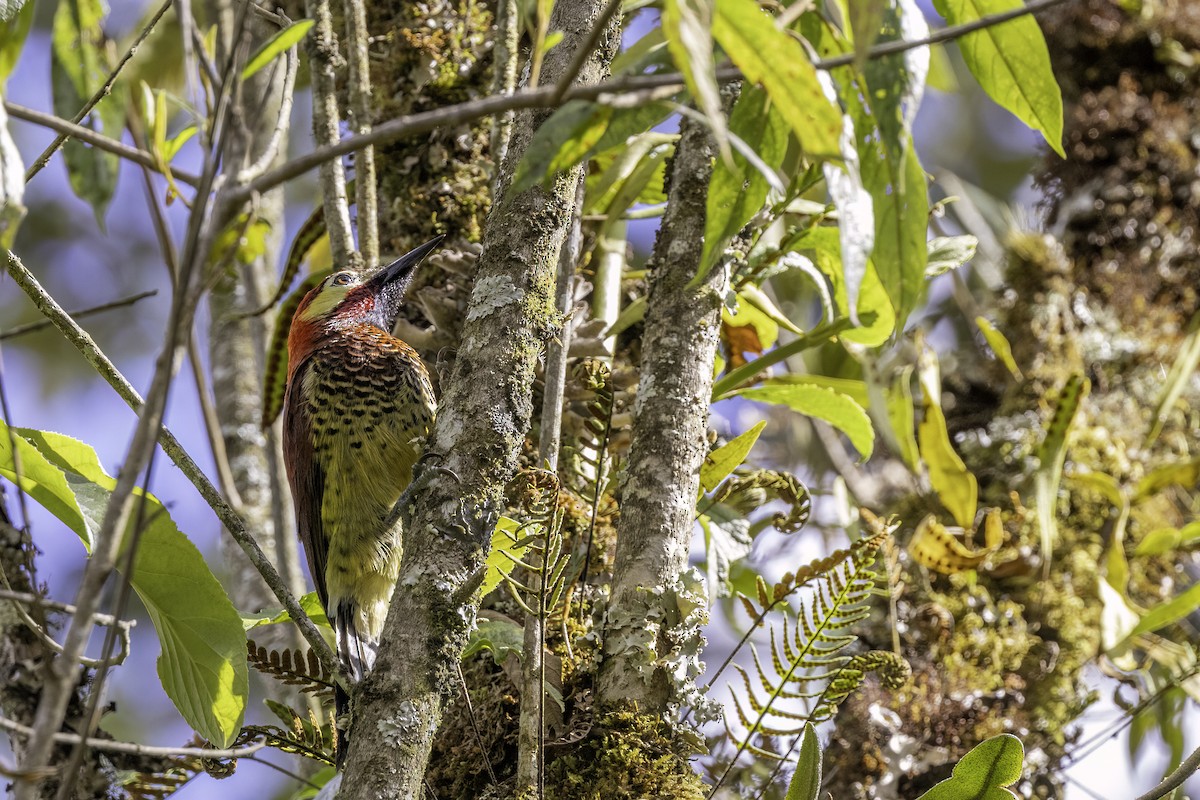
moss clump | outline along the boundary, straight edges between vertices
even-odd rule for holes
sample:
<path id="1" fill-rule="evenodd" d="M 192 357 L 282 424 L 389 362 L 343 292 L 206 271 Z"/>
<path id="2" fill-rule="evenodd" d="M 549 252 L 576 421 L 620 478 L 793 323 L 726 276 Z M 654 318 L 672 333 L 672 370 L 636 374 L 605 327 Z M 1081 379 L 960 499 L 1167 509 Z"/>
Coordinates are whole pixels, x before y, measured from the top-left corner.
<path id="1" fill-rule="evenodd" d="M 598 716 L 587 739 L 576 749 L 559 757 L 547 767 L 547 795 L 558 800 L 606 800 L 618 798 L 677 800 L 701 800 L 707 796 L 706 787 L 690 766 L 687 753 L 678 750 L 681 737 L 670 725 L 658 717 L 641 714 L 634 710 L 617 710 Z"/>

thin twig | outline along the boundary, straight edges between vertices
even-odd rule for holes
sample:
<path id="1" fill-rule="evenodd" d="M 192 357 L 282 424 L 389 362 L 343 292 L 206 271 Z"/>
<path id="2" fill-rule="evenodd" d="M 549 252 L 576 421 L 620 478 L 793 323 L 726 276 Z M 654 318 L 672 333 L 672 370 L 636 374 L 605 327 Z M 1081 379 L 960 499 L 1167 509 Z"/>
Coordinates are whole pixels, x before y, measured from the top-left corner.
<path id="1" fill-rule="evenodd" d="M 1197 748 L 1173 771 L 1151 790 L 1139 796 L 1136 800 L 1157 800 L 1166 796 L 1182 785 L 1191 776 L 1200 770 L 1200 748 Z"/>
<path id="2" fill-rule="evenodd" d="M 211 759 L 230 759 L 246 757 L 266 747 L 265 741 L 239 748 L 223 749 L 154 746 L 135 743 L 97 738 L 86 738 L 73 733 L 60 732 L 53 735 L 54 743 L 76 745 L 82 742 L 89 748 L 108 752 L 150 757 L 189 757 Z M 0 728 L 24 737 L 31 737 L 34 729 L 0 716 Z"/>
<path id="3" fill-rule="evenodd" d="M 6 100 L 4 104 L 5 110 L 15 118 L 54 130 L 122 158 L 147 167 L 157 173 L 161 172 L 157 163 L 150 153 L 137 149 L 87 128 L 39 111 L 15 104 Z M 193 174 L 181 171 L 172 170 L 173 177 L 179 182 L 195 188 L 199 183 L 199 178 Z"/>
<path id="4" fill-rule="evenodd" d="M 15 611 L 29 630 L 47 647 L 55 653 L 62 654 L 64 649 L 46 630 L 44 624 L 34 620 L 21 604 L 26 604 L 36 608 L 51 607 L 74 615 L 76 609 L 73 605 L 51 601 L 33 594 L 5 589 L 0 589 L 0 599 L 13 601 Z M 105 655 L 98 659 L 81 657 L 79 662 L 83 667 L 98 668 L 106 664 L 118 665 L 124 662 L 130 651 L 131 637 L 130 629 L 136 624 L 136 620 L 121 620 L 111 615 L 96 612 L 92 616 L 93 623 L 121 631 L 122 650 L 117 656 Z"/>
<path id="5" fill-rule="evenodd" d="M 586 86 L 573 86 L 556 100 L 557 84 L 528 89 L 505 96 L 490 96 L 390 120 L 374 126 L 369 134 L 348 137 L 335 144 L 321 146 L 264 174 L 231 196 L 235 200 L 273 188 L 331 160 L 339 158 L 367 145 L 377 145 L 509 111 L 554 107 L 568 100 L 581 99 L 609 103 L 620 97 L 623 106 L 660 98 L 659 90 L 685 87 L 682 73 L 657 74 L 621 77 Z M 888 42 L 873 48 L 866 54 L 869 61 L 952 39 L 1026 15 L 1039 13 L 1069 0 L 1038 0 L 1019 9 L 988 16 L 966 24 L 946 27 L 923 39 Z M 853 54 L 813 62 L 814 68 L 826 71 L 853 63 Z M 717 69 L 717 82 L 726 83 L 742 80 L 743 76 L 736 67 L 726 66 Z"/>
<path id="6" fill-rule="evenodd" d="M 490 757 L 480 731 L 464 674 L 461 667 L 461 660 L 456 662 L 456 667 L 462 693 L 470 722 L 480 753 L 493 788 L 498 789 L 499 783 L 490 761 Z"/>
<path id="7" fill-rule="evenodd" d="M 147 290 L 127 297 L 67 313 L 76 319 L 132 305 L 141 300 L 158 295 L 156 290 Z M 0 333 L 0 341 L 35 332 L 53 326 L 47 318 L 16 326 Z"/>
<path id="8" fill-rule="evenodd" d="M 95 107 L 99 102 L 109 95 L 116 80 L 123 69 L 134 56 L 138 49 L 171 6 L 174 0 L 166 0 L 149 22 L 142 30 L 118 64 L 110 73 L 102 87 L 89 99 L 70 122 L 78 125 Z M 25 181 L 27 184 L 38 172 L 42 170 L 57 151 L 73 134 L 61 132 L 37 158 L 26 172 Z"/>
<path id="9" fill-rule="evenodd" d="M 336 673 L 339 669 L 339 662 L 315 625 L 308 617 L 242 520 L 182 446 L 172 432 L 164 426 L 159 435 L 159 443 L 167 455 L 192 483 L 226 529 L 240 546 L 297 625 L 325 668 Z M 37 281 L 16 255 L 8 251 L 7 256 L 7 271 L 14 281 L 31 299 L 35 305 L 135 412 L 140 412 L 144 404 L 140 395 L 91 338 L 57 303 Z"/>
<path id="10" fill-rule="evenodd" d="M 511 96 L 516 88 L 520 30 L 520 19 L 516 0 L 498 0 L 494 54 L 494 74 L 491 92 L 492 96 Z M 492 182 L 493 194 L 496 193 L 502 166 L 505 161 L 515 113 L 510 110 L 497 115 L 493 121 L 490 144 L 490 155 L 495 168 Z"/>
<path id="11" fill-rule="evenodd" d="M 296 46 L 294 45 L 285 53 L 285 74 L 276 124 L 266 146 L 254 163 L 240 170 L 237 175 L 237 183 L 244 184 L 263 174 L 275 159 L 286 132 L 290 126 L 294 94 L 294 88 L 298 67 L 298 58 Z"/>
<path id="12" fill-rule="evenodd" d="M 349 119 L 351 132 L 357 136 L 371 131 L 371 115 L 372 97 L 368 53 L 368 36 L 365 0 L 343 0 L 343 14 L 345 18 L 349 74 Z M 354 158 L 358 244 L 366 266 L 373 267 L 379 263 L 378 206 L 374 147 L 369 145 L 356 151 Z"/>
<path id="13" fill-rule="evenodd" d="M 305 0 L 306 15 L 315 22 L 306 40 L 312 85 L 313 133 L 318 149 L 331 150 L 350 140 L 360 140 L 356 146 L 344 151 L 340 155 L 370 147 L 369 134 L 339 141 L 340 116 L 336 92 L 336 68 L 339 56 L 328 0 Z M 340 156 L 321 161 L 319 173 L 325 220 L 333 262 L 340 267 L 361 267 L 360 258 L 355 248 L 350 220 L 344 168 Z"/>

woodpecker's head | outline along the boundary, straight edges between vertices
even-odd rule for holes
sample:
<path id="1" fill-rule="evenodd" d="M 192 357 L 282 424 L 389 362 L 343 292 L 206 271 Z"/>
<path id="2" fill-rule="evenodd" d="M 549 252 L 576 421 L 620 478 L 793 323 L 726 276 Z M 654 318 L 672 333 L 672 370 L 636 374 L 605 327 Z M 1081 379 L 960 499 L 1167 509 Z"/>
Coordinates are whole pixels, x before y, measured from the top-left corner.
<path id="1" fill-rule="evenodd" d="M 389 334 L 395 324 L 405 293 L 411 282 L 417 267 L 428 253 L 438 246 L 444 237 L 439 236 L 419 246 L 385 267 L 373 272 L 336 271 L 312 289 L 301 301 L 294 314 L 289 335 L 289 360 L 293 366 L 322 340 L 341 329 L 367 323 Z"/>

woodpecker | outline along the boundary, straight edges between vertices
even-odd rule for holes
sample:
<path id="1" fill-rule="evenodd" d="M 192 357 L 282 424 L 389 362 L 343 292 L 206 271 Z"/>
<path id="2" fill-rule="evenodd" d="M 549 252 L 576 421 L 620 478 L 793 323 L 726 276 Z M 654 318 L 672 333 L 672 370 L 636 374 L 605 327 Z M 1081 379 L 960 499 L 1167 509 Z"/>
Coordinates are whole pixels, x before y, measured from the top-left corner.
<path id="1" fill-rule="evenodd" d="M 299 531 L 318 596 L 333 627 L 338 654 L 354 680 L 360 680 L 372 667 L 401 560 L 402 544 L 399 523 L 389 523 L 394 506 L 411 481 L 413 468 L 434 419 L 436 405 L 429 374 L 414 348 L 391 334 L 405 293 L 421 260 L 442 241 L 438 236 L 376 272 L 337 271 L 310 291 L 296 309 L 288 336 L 288 370 L 283 429 L 284 455 Z M 337 694 L 338 716 L 348 708 L 348 697 L 341 690 Z"/>

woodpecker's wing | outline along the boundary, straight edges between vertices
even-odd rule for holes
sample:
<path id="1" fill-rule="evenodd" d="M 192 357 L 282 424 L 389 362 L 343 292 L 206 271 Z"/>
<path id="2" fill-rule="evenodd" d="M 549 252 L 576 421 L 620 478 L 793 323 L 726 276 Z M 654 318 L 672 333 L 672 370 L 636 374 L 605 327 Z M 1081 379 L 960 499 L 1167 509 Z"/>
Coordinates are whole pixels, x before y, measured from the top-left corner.
<path id="1" fill-rule="evenodd" d="M 324 491 L 325 476 L 314 455 L 311 410 L 300 389 L 310 365 L 304 362 L 295 372 L 287 393 L 284 415 L 284 452 L 296 515 L 298 536 L 304 548 L 317 593 L 323 608 L 328 609 L 328 595 L 325 577 L 328 543 L 323 527 L 321 510 Z"/>

